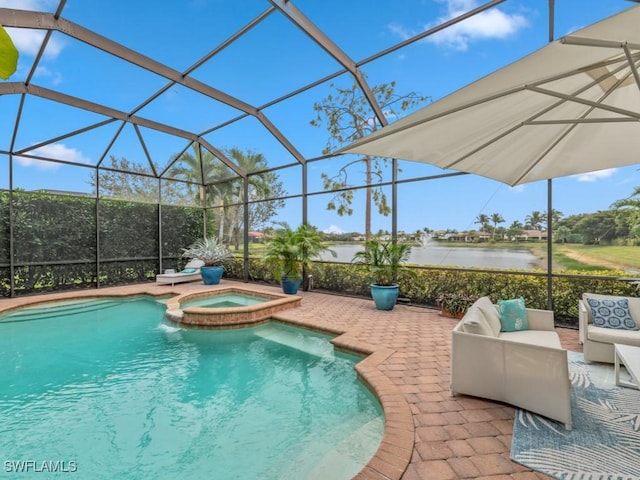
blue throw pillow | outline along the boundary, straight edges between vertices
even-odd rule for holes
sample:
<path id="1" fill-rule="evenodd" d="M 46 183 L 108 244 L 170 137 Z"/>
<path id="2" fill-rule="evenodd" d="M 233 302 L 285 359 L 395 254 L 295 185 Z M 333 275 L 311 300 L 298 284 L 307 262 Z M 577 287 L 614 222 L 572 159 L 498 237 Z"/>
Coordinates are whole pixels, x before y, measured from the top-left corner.
<path id="1" fill-rule="evenodd" d="M 503 300 L 498 300 L 498 308 L 502 332 L 511 332 L 515 331 L 528 330 L 528 321 L 524 298 L 520 297 L 515 299 Z"/>
<path id="2" fill-rule="evenodd" d="M 195 273 L 196 271 L 196 269 L 194 268 L 186 268 L 182 270 L 181 273 Z"/>
<path id="3" fill-rule="evenodd" d="M 630 330 L 638 330 L 638 327 L 631 315 L 628 303 L 628 299 L 624 298 L 603 299 L 587 298 L 587 302 L 591 308 L 594 325 L 599 327 L 608 328 Z"/>

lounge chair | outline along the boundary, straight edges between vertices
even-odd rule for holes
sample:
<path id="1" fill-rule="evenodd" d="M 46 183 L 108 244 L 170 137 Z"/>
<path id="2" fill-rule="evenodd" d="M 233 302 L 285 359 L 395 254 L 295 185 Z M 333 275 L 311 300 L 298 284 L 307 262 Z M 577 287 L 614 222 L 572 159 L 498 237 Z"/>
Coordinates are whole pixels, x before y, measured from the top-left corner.
<path id="1" fill-rule="evenodd" d="M 189 281 L 201 280 L 200 268 L 204 265 L 204 261 L 197 259 L 193 259 L 185 265 L 184 269 L 178 272 L 160 274 L 156 275 L 156 284 L 159 285 L 171 284 L 173 287 L 176 283 L 191 282 Z"/>

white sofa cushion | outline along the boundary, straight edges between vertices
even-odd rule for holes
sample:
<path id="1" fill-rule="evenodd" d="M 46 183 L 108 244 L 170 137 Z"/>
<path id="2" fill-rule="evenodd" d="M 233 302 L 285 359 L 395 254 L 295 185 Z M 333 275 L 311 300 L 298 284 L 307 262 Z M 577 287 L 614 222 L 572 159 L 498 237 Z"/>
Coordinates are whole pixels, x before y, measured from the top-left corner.
<path id="1" fill-rule="evenodd" d="M 464 332 L 495 337 L 496 335 L 478 306 L 474 304 L 467 311 L 462 322 L 462 329 Z"/>
<path id="2" fill-rule="evenodd" d="M 506 340 L 553 348 L 562 348 L 558 334 L 554 331 L 530 330 L 521 330 L 523 331 L 501 332 L 498 338 Z"/>
<path id="3" fill-rule="evenodd" d="M 499 314 L 497 308 L 491 301 L 489 297 L 485 296 L 478 299 L 474 304 L 474 306 L 477 306 L 479 310 L 482 314 L 493 332 L 493 336 L 497 337 L 500 333 L 501 328 L 501 324 Z"/>
<path id="4" fill-rule="evenodd" d="M 587 336 L 588 340 L 611 344 L 616 343 L 628 345 L 639 346 L 640 348 L 640 333 L 636 330 L 625 330 L 599 327 L 592 325 L 588 325 Z"/>

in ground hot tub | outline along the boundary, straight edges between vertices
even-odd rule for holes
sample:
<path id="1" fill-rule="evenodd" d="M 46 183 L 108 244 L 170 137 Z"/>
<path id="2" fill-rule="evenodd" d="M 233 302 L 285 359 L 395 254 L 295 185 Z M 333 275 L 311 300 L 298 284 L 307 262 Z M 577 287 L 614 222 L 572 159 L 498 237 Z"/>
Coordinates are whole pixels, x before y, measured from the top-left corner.
<path id="1" fill-rule="evenodd" d="M 264 321 L 279 311 L 300 306 L 301 296 L 272 293 L 237 287 L 225 287 L 179 295 L 170 299 L 166 303 L 167 307 L 166 318 L 175 323 L 203 327 L 219 327 L 248 326 Z"/>

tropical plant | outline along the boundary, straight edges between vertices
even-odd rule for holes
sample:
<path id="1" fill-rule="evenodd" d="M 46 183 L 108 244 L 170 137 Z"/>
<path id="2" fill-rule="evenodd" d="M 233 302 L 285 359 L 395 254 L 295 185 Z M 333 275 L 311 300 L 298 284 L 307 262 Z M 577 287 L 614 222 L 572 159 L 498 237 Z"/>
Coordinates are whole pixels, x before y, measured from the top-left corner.
<path id="1" fill-rule="evenodd" d="M 223 266 L 225 262 L 230 259 L 233 255 L 232 253 L 225 245 L 221 244 L 215 236 L 212 236 L 197 240 L 187 248 L 183 249 L 182 257 L 186 258 L 202 260 L 206 266 Z"/>
<path id="2" fill-rule="evenodd" d="M 296 230 L 292 230 L 287 224 L 283 223 L 281 228 L 275 231 L 265 244 L 264 254 L 262 258 L 263 263 L 270 267 L 275 278 L 280 281 L 285 275 L 289 280 L 297 280 L 302 278 L 303 270 L 312 268 L 314 259 L 318 257 L 322 252 L 328 251 L 335 257 L 336 253 L 323 244 L 321 234 L 315 227 L 305 223 L 301 224 Z"/>
<path id="3" fill-rule="evenodd" d="M 396 281 L 398 271 L 403 263 L 409 259 L 411 249 L 411 245 L 403 243 L 384 242 L 374 238 L 364 241 L 364 250 L 356 252 L 353 258 L 353 263 L 359 263 L 368 265 L 371 276 L 375 285 L 384 286 L 394 285 Z"/>
<path id="4" fill-rule="evenodd" d="M 444 313 L 451 316 L 460 318 L 465 314 L 467 310 L 479 297 L 475 295 L 460 293 L 449 292 L 447 293 L 442 293 L 436 298 L 436 302 Z"/>

